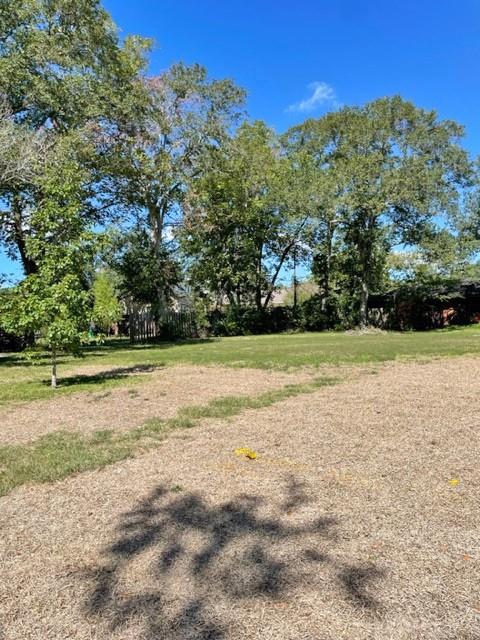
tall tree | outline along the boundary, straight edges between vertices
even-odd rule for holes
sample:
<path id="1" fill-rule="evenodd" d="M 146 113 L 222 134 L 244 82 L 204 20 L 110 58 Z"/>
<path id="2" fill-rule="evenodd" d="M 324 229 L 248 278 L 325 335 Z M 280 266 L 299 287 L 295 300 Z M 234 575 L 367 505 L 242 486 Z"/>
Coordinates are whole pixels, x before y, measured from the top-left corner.
<path id="1" fill-rule="evenodd" d="M 305 124 L 303 129 L 314 131 L 308 140 L 326 171 L 333 172 L 336 188 L 334 209 L 342 242 L 349 252 L 354 293 L 358 301 L 358 323 L 364 326 L 368 321 L 368 296 L 381 274 L 389 246 L 403 243 L 410 244 L 417 242 L 429 222 L 438 215 L 450 216 L 458 207 L 459 189 L 469 181 L 471 168 L 466 152 L 458 145 L 464 129 L 453 121 L 439 120 L 435 112 L 423 110 L 397 96 L 392 98 L 383 98 L 360 107 L 347 107 Z"/>
<path id="2" fill-rule="evenodd" d="M 173 230 L 181 221 L 185 197 L 191 183 L 201 175 L 204 169 L 208 151 L 221 145 L 226 138 L 230 129 L 240 116 L 239 109 L 244 99 L 244 92 L 228 80 L 213 80 L 209 78 L 206 69 L 198 65 L 188 66 L 180 63 L 173 66 L 164 74 L 146 81 L 150 107 L 145 122 L 122 142 L 119 160 L 121 178 L 111 185 L 112 190 L 136 216 L 135 224 L 147 232 L 158 263 L 157 278 L 153 284 L 157 287 L 157 311 L 165 305 L 165 290 L 169 283 L 161 275 L 161 267 L 171 262 L 171 254 Z"/>
<path id="3" fill-rule="evenodd" d="M 300 160 L 302 179 L 303 206 L 306 214 L 311 218 L 310 232 L 304 239 L 311 244 L 311 253 L 313 258 L 312 271 L 318 283 L 322 312 L 328 314 L 333 293 L 336 268 L 338 262 L 336 254 L 338 230 L 341 222 L 338 207 L 338 199 L 341 189 L 335 170 L 328 158 L 328 152 L 333 141 L 331 132 L 320 127 L 317 120 L 308 120 L 302 124 L 291 128 L 281 138 L 286 153 L 293 162 Z"/>
<path id="4" fill-rule="evenodd" d="M 296 175 L 300 170 L 283 155 L 276 135 L 262 122 L 244 123 L 230 142 L 214 152 L 215 159 L 209 172 L 196 181 L 188 202 L 187 214 L 182 232 L 183 247 L 191 259 L 190 275 L 195 285 L 214 294 L 218 300 L 227 299 L 231 305 L 254 305 L 259 309 L 268 305 L 282 270 L 292 259 L 295 250 L 302 252 L 301 235 L 309 218 L 300 215 L 301 190 Z"/>
<path id="5" fill-rule="evenodd" d="M 99 172 L 90 173 L 89 205 L 84 214 L 98 212 L 97 199 L 101 164 L 107 155 L 106 143 L 119 128 L 130 126 L 133 112 L 145 104 L 146 97 L 140 75 L 145 63 L 145 54 L 149 42 L 136 38 L 128 38 L 121 44 L 116 29 L 109 16 L 96 0 L 3 0 L 0 15 L 0 94 L 4 108 L 1 126 L 18 140 L 17 147 L 35 151 L 35 144 L 40 140 L 53 144 L 56 136 L 83 131 L 84 143 L 80 149 L 85 163 L 95 164 Z M 31 214 L 43 197 L 33 167 L 39 155 L 29 153 L 24 158 L 24 165 L 16 180 L 2 184 L 0 218 L 0 239 L 13 257 L 20 257 L 26 275 L 36 270 L 35 260 L 27 258 L 25 248 L 29 236 L 35 234 L 31 221 Z"/>

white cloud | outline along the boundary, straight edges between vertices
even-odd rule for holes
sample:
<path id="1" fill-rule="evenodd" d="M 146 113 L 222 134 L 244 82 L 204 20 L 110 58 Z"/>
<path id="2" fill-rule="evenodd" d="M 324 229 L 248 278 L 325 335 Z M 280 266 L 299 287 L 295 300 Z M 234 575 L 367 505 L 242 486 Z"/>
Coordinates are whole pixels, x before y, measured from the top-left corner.
<path id="1" fill-rule="evenodd" d="M 325 82 L 316 81 L 308 85 L 308 86 L 312 94 L 307 98 L 297 103 L 291 105 L 285 110 L 288 112 L 311 112 L 323 104 L 328 103 L 333 105 L 337 104 L 335 90 Z"/>

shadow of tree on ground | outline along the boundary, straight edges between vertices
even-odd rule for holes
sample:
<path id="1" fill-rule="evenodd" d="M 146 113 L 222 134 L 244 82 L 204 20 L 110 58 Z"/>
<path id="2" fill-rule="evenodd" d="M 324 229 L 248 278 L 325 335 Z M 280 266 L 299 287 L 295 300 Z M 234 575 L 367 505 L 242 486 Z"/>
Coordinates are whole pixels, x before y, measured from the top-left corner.
<path id="1" fill-rule="evenodd" d="M 372 565 L 346 564 L 334 559 L 332 552 L 337 542 L 338 520 L 333 517 L 322 517 L 298 524 L 288 524 L 289 515 L 311 502 L 305 484 L 291 477 L 284 492 L 279 491 L 274 503 L 260 496 L 241 494 L 231 500 L 214 506 L 198 492 L 178 493 L 161 485 L 123 515 L 116 528 L 118 536 L 103 552 L 103 565 L 85 573 L 89 595 L 84 607 L 88 619 L 101 620 L 113 631 L 133 624 L 142 627 L 142 638 L 178 640 L 219 640 L 236 635 L 231 632 L 240 617 L 245 604 L 260 601 L 278 602 L 291 597 L 313 582 L 320 571 L 328 569 L 333 578 L 338 598 L 360 612 L 381 615 L 382 607 L 372 592 L 383 573 Z"/>
<path id="2" fill-rule="evenodd" d="M 124 379 L 134 374 L 145 373 L 150 373 L 165 365 L 144 365 L 140 364 L 127 367 L 118 367 L 94 374 L 81 374 L 62 377 L 59 382 L 59 387 L 68 387 L 85 384 L 92 384 L 101 383 L 106 381 Z M 44 379 L 43 383 L 50 386 L 50 380 Z"/>

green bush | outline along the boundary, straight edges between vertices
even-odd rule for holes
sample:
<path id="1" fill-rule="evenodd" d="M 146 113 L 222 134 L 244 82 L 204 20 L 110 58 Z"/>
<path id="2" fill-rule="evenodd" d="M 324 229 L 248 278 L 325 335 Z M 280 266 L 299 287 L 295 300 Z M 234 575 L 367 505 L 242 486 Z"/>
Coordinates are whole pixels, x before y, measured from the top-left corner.
<path id="1" fill-rule="evenodd" d="M 336 296 L 332 295 L 327 300 L 325 306 L 322 305 L 323 301 L 320 295 L 316 294 L 301 304 L 300 312 L 302 321 L 302 329 L 309 331 L 319 331 L 336 328 L 340 328 L 342 324 L 339 301 Z"/>
<path id="2" fill-rule="evenodd" d="M 301 328 L 300 315 L 291 307 L 273 307 L 266 309 L 257 309 L 249 307 L 229 307 L 224 311 L 214 311 L 209 314 L 210 335 L 219 336 L 250 335 L 256 334 L 277 333 Z"/>

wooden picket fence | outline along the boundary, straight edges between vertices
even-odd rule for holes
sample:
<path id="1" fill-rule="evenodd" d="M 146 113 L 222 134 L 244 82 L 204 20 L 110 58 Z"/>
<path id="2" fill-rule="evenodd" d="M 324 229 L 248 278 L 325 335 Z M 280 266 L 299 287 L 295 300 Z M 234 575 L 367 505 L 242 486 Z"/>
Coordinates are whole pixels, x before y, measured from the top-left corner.
<path id="1" fill-rule="evenodd" d="M 167 310 L 163 312 L 159 319 L 155 319 L 149 309 L 143 309 L 145 310 L 131 311 L 129 315 L 129 333 L 131 344 L 154 341 L 165 340 L 185 339 L 198 337 L 198 333 L 194 311 L 178 311 Z"/>

